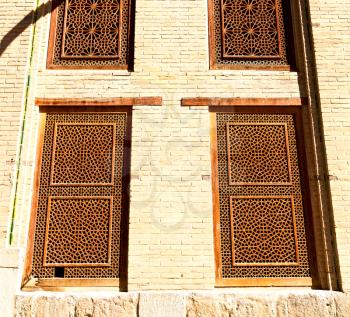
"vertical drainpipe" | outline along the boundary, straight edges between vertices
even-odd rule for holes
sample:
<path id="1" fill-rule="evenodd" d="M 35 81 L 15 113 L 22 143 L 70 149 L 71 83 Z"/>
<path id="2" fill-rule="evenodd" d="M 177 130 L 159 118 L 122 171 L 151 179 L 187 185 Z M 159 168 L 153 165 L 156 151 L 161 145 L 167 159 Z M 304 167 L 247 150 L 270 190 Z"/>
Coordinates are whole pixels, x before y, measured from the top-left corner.
<path id="1" fill-rule="evenodd" d="M 33 55 L 35 46 L 36 26 L 37 21 L 38 17 L 38 8 L 40 0 L 36 0 L 35 6 L 35 10 L 33 12 L 32 24 L 33 24 L 32 34 L 30 42 L 30 55 L 29 60 L 28 71 L 26 80 L 26 84 L 24 96 L 24 104 L 22 117 L 20 129 L 20 134 L 18 152 L 17 160 L 15 168 L 13 197 L 11 205 L 11 210 L 10 223 L 9 223 L 7 243 L 10 247 L 13 243 L 14 235 L 14 224 L 16 216 L 17 193 L 19 180 L 20 176 L 20 168 L 21 164 L 24 134 L 26 123 L 29 93 L 30 90 L 32 69 L 34 56 Z"/>

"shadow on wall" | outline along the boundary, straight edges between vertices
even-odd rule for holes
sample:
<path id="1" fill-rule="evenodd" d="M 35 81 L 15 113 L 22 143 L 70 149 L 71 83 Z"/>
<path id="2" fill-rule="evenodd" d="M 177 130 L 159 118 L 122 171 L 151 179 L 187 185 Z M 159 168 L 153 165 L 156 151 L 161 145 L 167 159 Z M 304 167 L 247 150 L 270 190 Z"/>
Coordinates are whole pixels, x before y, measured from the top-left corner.
<path id="1" fill-rule="evenodd" d="M 20 21 L 1 39 L 0 46 L 0 57 L 4 53 L 7 47 L 23 32 L 32 24 L 36 23 L 39 19 L 50 13 L 61 4 L 65 0 L 57 0 L 55 1 L 49 1 L 45 3 L 40 5 L 37 9 L 30 12 Z"/>

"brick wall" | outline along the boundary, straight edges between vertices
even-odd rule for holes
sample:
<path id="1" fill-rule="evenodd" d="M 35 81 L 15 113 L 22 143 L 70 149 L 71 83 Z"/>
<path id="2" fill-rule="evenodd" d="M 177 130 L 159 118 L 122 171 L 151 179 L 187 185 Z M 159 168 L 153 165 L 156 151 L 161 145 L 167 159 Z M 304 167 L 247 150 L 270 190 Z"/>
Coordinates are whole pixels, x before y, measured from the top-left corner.
<path id="1" fill-rule="evenodd" d="M 316 1 L 310 1 L 310 9 L 317 69 L 320 101 L 322 114 L 330 186 L 334 216 L 334 221 L 342 283 L 345 290 L 350 290 L 350 219 L 349 215 L 350 201 L 350 147 L 349 143 L 350 129 L 350 91 L 349 80 L 350 64 L 349 60 L 350 52 L 350 21 L 348 13 L 350 9 L 350 0 L 340 2 L 334 1 Z"/>
<path id="2" fill-rule="evenodd" d="M 0 38 L 1 42 L 0 47 L 0 246 L 4 245 L 9 220 L 11 203 L 10 198 L 11 188 L 15 180 L 15 174 L 16 154 L 18 147 L 21 112 L 24 102 L 24 98 L 29 50 L 31 38 L 31 23 L 33 15 L 31 13 L 34 5 L 33 0 L 26 0 L 24 1 L 14 0 L 7 3 L 0 13 Z"/>
<path id="3" fill-rule="evenodd" d="M 130 73 L 119 71 L 54 71 L 45 69 L 45 59 L 40 66 L 36 96 L 41 97 L 81 97 L 159 96 L 163 96 L 163 107 L 142 106 L 134 108 L 133 117 L 131 171 L 131 192 L 129 244 L 129 289 L 194 289 L 213 288 L 214 278 L 213 236 L 210 171 L 209 114 L 207 109 L 200 110 L 180 109 L 181 97 L 207 96 L 226 97 L 299 97 L 298 77 L 296 73 L 263 71 L 209 71 L 207 20 L 207 3 L 203 1 L 160 1 L 138 1 L 136 5 L 135 62 L 134 72 Z M 46 55 L 48 21 L 41 21 L 41 27 L 46 31 L 42 33 L 42 56 Z"/>
<path id="4" fill-rule="evenodd" d="M 299 97 L 304 89 L 300 85 L 302 81 L 296 72 L 243 70 L 209 70 L 207 1 L 159 1 L 141 0 L 136 2 L 135 59 L 134 72 L 106 70 L 46 70 L 46 64 L 49 24 L 49 14 L 38 21 L 33 66 L 35 78 L 29 98 L 23 160 L 29 162 L 27 167 L 22 164 L 23 171 L 19 186 L 18 217 L 16 221 L 15 242 L 25 248 L 27 226 L 29 218 L 33 170 L 32 162 L 35 154 L 35 138 L 38 120 L 38 111 L 33 104 L 34 97 L 59 98 L 94 98 L 144 96 L 163 96 L 163 107 L 134 106 L 132 129 L 131 189 L 129 245 L 129 290 L 159 289 L 195 289 L 214 288 L 213 231 L 211 198 L 209 132 L 209 114 L 206 108 L 200 109 L 180 108 L 180 100 L 184 97 L 221 97 L 278 98 Z M 319 34 L 315 28 L 316 55 L 320 78 L 321 100 L 330 170 L 337 178 L 332 184 L 335 219 L 339 227 L 337 233 L 344 284 L 350 286 L 350 271 L 346 271 L 346 242 L 349 223 L 344 222 L 345 205 L 347 194 L 346 171 L 337 172 L 347 168 L 345 145 L 346 125 L 341 111 L 345 105 L 340 103 L 338 88 L 345 90 L 346 81 L 340 81 L 344 65 L 333 62 L 328 64 L 328 53 L 334 57 L 335 44 L 331 49 L 324 37 L 332 37 L 335 19 L 327 19 L 320 23 Z M 316 22 L 325 16 L 331 4 L 320 4 L 313 0 L 311 10 Z M 332 107 L 335 100 L 339 100 L 338 113 Z M 15 150 L 18 135 L 14 135 L 13 145 Z M 332 77 L 336 67 L 338 67 L 337 77 Z M 23 77 L 15 83 L 23 85 Z M 341 10 L 344 5 L 332 4 Z M 26 54 L 28 49 L 23 43 L 23 49 Z M 334 93 L 329 92 L 330 87 L 334 87 Z M 316 175 L 312 173 L 311 178 L 316 180 Z"/>

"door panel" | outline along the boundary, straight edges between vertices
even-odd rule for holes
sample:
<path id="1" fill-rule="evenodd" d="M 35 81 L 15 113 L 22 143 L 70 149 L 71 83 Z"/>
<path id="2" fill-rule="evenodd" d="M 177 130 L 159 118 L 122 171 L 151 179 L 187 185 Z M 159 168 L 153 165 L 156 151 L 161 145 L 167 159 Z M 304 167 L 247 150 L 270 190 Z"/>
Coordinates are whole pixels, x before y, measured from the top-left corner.
<path id="1" fill-rule="evenodd" d="M 125 159 L 129 152 L 126 148 L 129 112 L 86 112 L 45 113 L 42 151 L 40 168 L 32 267 L 32 276 L 39 279 L 63 278 L 68 279 L 119 279 L 121 270 L 121 248 L 127 249 L 127 240 L 122 240 L 122 217 L 127 214 L 128 202 L 123 198 L 127 188 L 125 172 L 126 163 Z"/>
<path id="2" fill-rule="evenodd" d="M 289 285 L 311 285 L 308 250 L 305 228 L 303 196 L 296 132 L 296 121 L 294 113 L 262 113 L 258 111 L 241 111 L 235 112 L 221 112 L 213 113 L 215 135 L 212 141 L 215 147 L 212 151 L 213 175 L 217 174 L 217 180 L 213 181 L 214 187 L 214 216 L 216 245 L 217 281 L 218 285 Z"/>

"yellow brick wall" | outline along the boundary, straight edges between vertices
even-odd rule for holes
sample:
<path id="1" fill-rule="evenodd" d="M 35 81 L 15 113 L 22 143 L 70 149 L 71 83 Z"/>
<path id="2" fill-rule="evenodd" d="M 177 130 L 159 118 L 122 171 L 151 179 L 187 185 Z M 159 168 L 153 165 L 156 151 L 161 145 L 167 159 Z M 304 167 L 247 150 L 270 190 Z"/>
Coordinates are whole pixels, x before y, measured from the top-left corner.
<path id="1" fill-rule="evenodd" d="M 341 281 L 345 290 L 350 290 L 350 181 L 350 148 L 349 144 L 350 136 L 350 86 L 349 82 L 350 64 L 350 21 L 349 17 L 350 5 L 349 0 L 339 2 L 334 0 L 329 1 L 313 0 L 310 4 L 310 9 L 318 79 L 319 93 L 322 115 L 330 186 L 334 217 L 334 221 L 341 276 Z"/>
<path id="2" fill-rule="evenodd" d="M 27 75 L 27 69 L 31 36 L 30 37 L 31 29 L 32 12 L 34 5 L 33 0 L 14 0 L 7 3 L 3 3 L 3 7 L 0 13 L 0 117 L 0 248 L 4 247 L 10 214 L 11 204 L 11 190 L 12 186 L 15 182 L 15 169 L 16 155 L 19 144 L 19 133 L 21 118 L 21 112 L 24 102 L 24 94 Z"/>
<path id="3" fill-rule="evenodd" d="M 151 108 L 146 106 L 135 107 L 133 114 L 131 169 L 131 191 L 129 245 L 129 289 L 193 289 L 214 288 L 213 230 L 211 197 L 209 131 L 209 115 L 207 109 L 200 110 L 180 109 L 181 97 L 207 96 L 226 97 L 299 97 L 298 77 L 296 73 L 263 71 L 209 71 L 207 19 L 207 1 L 183 1 L 178 2 L 169 1 L 138 1 L 136 5 L 135 58 L 134 72 L 112 71 L 61 71 L 46 70 L 44 58 L 40 66 L 37 93 L 37 97 L 88 97 L 163 96 L 163 106 Z M 42 23 L 42 55 L 46 55 L 48 20 Z"/>
<path id="4" fill-rule="evenodd" d="M 19 184 L 15 233 L 15 244 L 24 248 L 29 218 L 38 113 L 33 103 L 34 97 L 49 98 L 94 98 L 144 96 L 163 96 L 163 107 L 142 106 L 134 107 L 132 128 L 131 181 L 129 246 L 129 290 L 164 289 L 203 289 L 214 288 L 213 230 L 211 197 L 209 133 L 209 116 L 207 108 L 199 109 L 180 108 L 180 100 L 184 97 L 215 97 L 284 98 L 305 96 L 302 77 L 295 72 L 281 71 L 231 70 L 209 70 L 207 2 L 202 0 L 158 1 L 140 0 L 136 2 L 135 53 L 135 66 L 133 72 L 108 70 L 46 70 L 46 64 L 49 24 L 49 14 L 39 19 L 36 32 L 33 67 L 33 80 L 29 97 L 28 116 L 24 138 L 25 146 L 22 157 L 22 175 Z M 331 184 L 335 220 L 338 226 L 337 233 L 344 284 L 350 287 L 349 254 L 346 248 L 348 239 L 346 233 L 350 228 L 346 215 L 347 179 L 346 142 L 346 123 L 345 109 L 346 103 L 339 103 L 338 112 L 331 106 L 345 94 L 345 82 L 346 72 L 341 72 L 346 66 L 345 53 L 341 64 L 327 62 L 328 57 L 336 58 L 337 46 L 328 46 L 327 37 L 335 41 L 333 21 L 337 18 L 324 18 L 330 6 L 339 7 L 339 12 L 333 15 L 340 16 L 343 5 L 317 2 L 313 0 L 311 8 L 313 19 L 323 21 L 326 30 L 315 28 L 315 40 L 326 141 L 330 172 L 338 177 Z M 9 183 L 4 192 L 6 204 L 0 224 L 5 227 L 9 201 Z M 15 152 L 18 135 L 18 124 L 14 135 L 13 148 Z M 16 85 L 24 84 L 24 75 L 16 80 Z M 317 170 L 310 174 L 311 182 L 317 178 Z M 19 99 L 15 104 L 16 109 L 22 108 Z M 27 55 L 27 44 L 22 44 L 23 50 Z M 319 245 L 324 243 L 318 234 Z M 337 25 L 346 24 L 346 18 Z M 11 169 L 7 167 L 3 173 L 8 173 Z M 335 33 L 341 38 L 339 30 Z M 323 258 L 321 250 L 318 255 Z"/>

